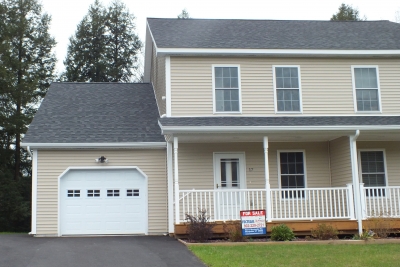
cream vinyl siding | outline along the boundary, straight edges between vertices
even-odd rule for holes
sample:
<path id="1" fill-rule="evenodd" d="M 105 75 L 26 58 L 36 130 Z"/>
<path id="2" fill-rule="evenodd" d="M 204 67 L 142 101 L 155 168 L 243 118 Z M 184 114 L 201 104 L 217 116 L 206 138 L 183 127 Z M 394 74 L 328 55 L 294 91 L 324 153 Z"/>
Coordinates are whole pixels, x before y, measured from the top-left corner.
<path id="1" fill-rule="evenodd" d="M 179 160 L 179 184 L 181 190 L 196 189 L 214 189 L 213 152 L 244 152 L 246 161 L 246 185 L 248 189 L 254 189 L 265 188 L 264 161 L 263 143 L 259 143 L 204 143 L 200 144 L 186 143 L 180 143 L 178 148 Z M 307 187 L 330 187 L 330 182 L 328 142 L 320 142 L 318 143 L 269 143 L 269 158 L 270 178 L 271 188 L 278 188 L 278 171 L 277 150 L 295 150 L 304 149 L 305 151 L 307 178 Z"/>
<path id="2" fill-rule="evenodd" d="M 235 58 L 219 57 L 171 57 L 171 74 L 172 116 L 208 116 L 213 114 L 212 69 L 212 64 L 234 64 L 240 66 L 242 106 L 242 116 L 267 115 L 274 115 L 278 116 L 282 114 L 275 114 L 274 107 L 273 76 L 272 65 L 296 65 L 300 66 L 302 101 L 303 115 L 325 115 L 355 114 L 354 105 L 351 65 L 375 65 L 379 67 L 379 73 L 382 104 L 382 110 L 384 114 L 400 114 L 400 92 L 399 88 L 400 80 L 400 59 L 379 59 L 317 58 L 279 58 L 257 57 L 239 57 Z"/>
<path id="3" fill-rule="evenodd" d="M 400 142 L 392 141 L 384 141 L 380 142 L 376 141 L 357 141 L 357 149 L 375 149 L 384 150 L 386 162 L 385 161 L 387 172 L 386 174 L 388 183 L 387 186 L 400 186 Z"/>
<path id="4" fill-rule="evenodd" d="M 342 187 L 349 183 L 352 183 L 352 171 L 350 153 L 350 141 L 348 136 L 344 136 L 331 141 L 330 142 L 330 157 L 331 163 L 332 185 L 334 187 Z"/>
<path id="5" fill-rule="evenodd" d="M 139 150 L 93 150 L 89 151 L 85 150 L 38 150 L 38 175 L 37 198 L 37 235 L 57 235 L 58 229 L 58 187 L 57 189 L 59 175 L 69 167 L 76 166 L 83 166 L 88 167 L 100 165 L 93 160 L 103 155 L 110 160 L 105 166 L 136 166 L 142 170 L 148 177 L 148 220 L 149 226 L 148 230 L 149 234 L 159 234 L 167 231 L 167 191 L 166 168 L 166 154 L 165 150 Z"/>
<path id="6" fill-rule="evenodd" d="M 166 96 L 166 89 L 165 70 L 165 56 L 161 57 L 162 56 L 156 56 L 154 45 L 152 45 L 152 49 L 153 49 L 152 53 L 151 70 L 151 82 L 153 85 L 154 89 L 160 116 L 166 113 L 166 104 L 164 99 L 163 101 L 161 97 Z"/>

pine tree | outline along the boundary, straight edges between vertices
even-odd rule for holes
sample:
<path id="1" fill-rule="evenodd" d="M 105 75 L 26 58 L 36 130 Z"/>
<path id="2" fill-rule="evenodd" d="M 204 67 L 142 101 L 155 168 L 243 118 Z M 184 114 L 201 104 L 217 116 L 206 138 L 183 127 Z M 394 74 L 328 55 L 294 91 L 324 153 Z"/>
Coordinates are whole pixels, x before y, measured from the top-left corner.
<path id="1" fill-rule="evenodd" d="M 2 164 L 4 169 L 13 166 L 14 179 L 18 180 L 23 171 L 21 165 L 21 158 L 27 158 L 20 155 L 25 152 L 20 145 L 21 139 L 33 117 L 39 103 L 44 96 L 51 82 L 55 78 L 54 71 L 56 60 L 52 50 L 56 43 L 49 33 L 49 28 L 51 20 L 50 16 L 42 13 L 42 7 L 37 0 L 0 0 L 0 102 L 0 117 L 1 125 L 0 130 L 1 158 L 9 162 Z M 9 157 L 11 152 L 14 157 Z"/>
<path id="2" fill-rule="evenodd" d="M 357 8 L 353 8 L 351 5 L 347 5 L 343 3 L 342 3 L 338 10 L 338 12 L 332 16 L 330 20 L 333 21 L 359 21 L 366 20 L 366 17 L 362 18 L 360 18 L 359 12 Z"/>
<path id="3" fill-rule="evenodd" d="M 189 19 L 191 18 L 187 10 L 185 9 L 183 9 L 179 15 L 176 17 L 179 19 Z"/>
<path id="4" fill-rule="evenodd" d="M 97 0 L 90 6 L 88 14 L 83 19 L 77 27 L 77 30 L 74 36 L 70 38 L 70 43 L 68 49 L 67 56 L 64 62 L 67 71 L 62 75 L 61 80 L 73 82 L 127 82 L 131 81 L 135 71 L 138 69 L 138 57 L 142 44 L 135 32 L 134 15 L 130 13 L 124 4 L 118 0 L 114 1 L 107 9 Z"/>

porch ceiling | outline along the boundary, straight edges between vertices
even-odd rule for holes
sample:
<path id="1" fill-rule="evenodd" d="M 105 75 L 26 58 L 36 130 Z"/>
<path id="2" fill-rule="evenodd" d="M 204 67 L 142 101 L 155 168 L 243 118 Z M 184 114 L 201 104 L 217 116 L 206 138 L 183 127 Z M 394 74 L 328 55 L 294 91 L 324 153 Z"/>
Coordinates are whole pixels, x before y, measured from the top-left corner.
<path id="1" fill-rule="evenodd" d="M 170 136 L 178 137 L 180 142 L 195 143 L 212 143 L 245 142 L 263 142 L 263 137 L 267 135 L 269 142 L 321 142 L 330 141 L 340 137 L 354 135 L 356 131 L 281 131 L 283 132 L 263 133 L 183 133 L 175 134 Z M 389 130 L 381 131 L 376 130 L 372 131 L 361 131 L 357 141 L 400 141 L 400 131 L 387 131 Z"/>

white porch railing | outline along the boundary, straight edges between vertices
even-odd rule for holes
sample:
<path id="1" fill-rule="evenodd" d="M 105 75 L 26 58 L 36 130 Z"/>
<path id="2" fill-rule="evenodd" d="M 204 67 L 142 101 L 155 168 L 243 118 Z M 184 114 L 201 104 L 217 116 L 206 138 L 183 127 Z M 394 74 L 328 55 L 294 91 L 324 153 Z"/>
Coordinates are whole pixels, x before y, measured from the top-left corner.
<path id="1" fill-rule="evenodd" d="M 285 189 L 271 189 L 272 220 L 302 220 L 325 219 L 349 219 L 354 218 L 354 210 L 352 189 L 351 185 L 346 187 L 324 188 Z"/>
<path id="2" fill-rule="evenodd" d="M 325 219 L 354 219 L 354 211 L 352 185 L 346 187 L 328 188 L 281 189 L 271 189 L 271 198 L 267 203 L 266 194 L 266 189 L 217 190 L 179 190 L 179 213 L 180 223 L 185 221 L 186 214 L 199 215 L 199 209 L 206 209 L 211 221 L 240 220 L 240 210 L 251 210 L 266 209 L 267 205 L 271 205 L 271 214 L 267 214 L 267 218 L 271 220 L 302 220 Z"/>
<path id="3" fill-rule="evenodd" d="M 360 188 L 361 195 L 363 198 L 362 205 L 362 209 L 364 218 L 373 217 L 389 217 L 400 218 L 400 186 L 376 187 L 365 187 L 361 183 Z"/>

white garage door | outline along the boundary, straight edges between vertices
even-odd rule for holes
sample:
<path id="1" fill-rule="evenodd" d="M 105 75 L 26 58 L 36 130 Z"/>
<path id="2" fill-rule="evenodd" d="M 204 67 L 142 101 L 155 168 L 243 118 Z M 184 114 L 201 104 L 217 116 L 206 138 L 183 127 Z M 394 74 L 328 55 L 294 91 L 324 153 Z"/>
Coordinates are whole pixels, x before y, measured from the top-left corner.
<path id="1" fill-rule="evenodd" d="M 60 179 L 60 225 L 61 235 L 90 234 L 145 234 L 147 229 L 147 186 L 145 177 L 135 169 L 111 169 L 89 170 L 70 170 Z"/>

